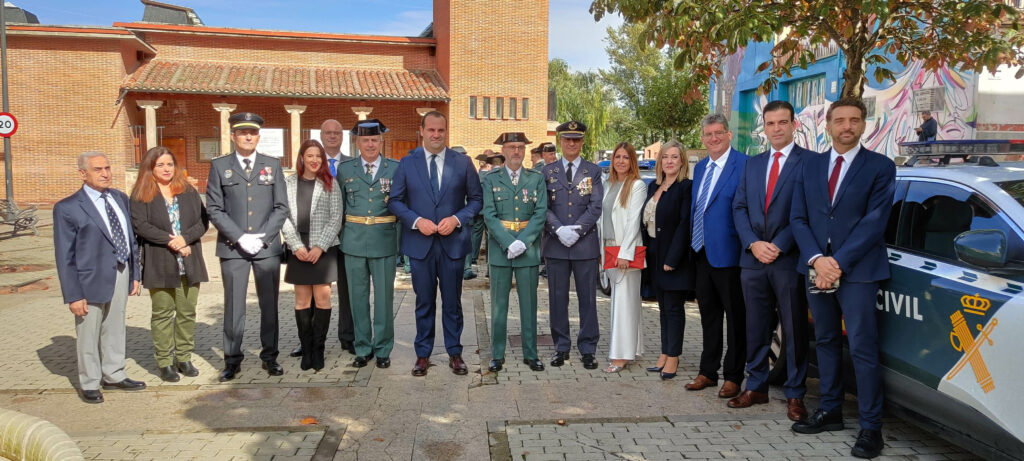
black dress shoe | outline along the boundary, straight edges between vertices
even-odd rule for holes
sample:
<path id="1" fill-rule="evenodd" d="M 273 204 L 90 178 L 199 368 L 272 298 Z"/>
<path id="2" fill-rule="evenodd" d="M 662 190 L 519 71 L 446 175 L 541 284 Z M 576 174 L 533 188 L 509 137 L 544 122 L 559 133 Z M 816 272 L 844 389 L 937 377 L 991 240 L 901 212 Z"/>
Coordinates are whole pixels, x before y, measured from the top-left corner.
<path id="1" fill-rule="evenodd" d="M 302 355 L 302 349 L 301 344 L 300 346 L 291 351 L 289 354 L 290 357 L 301 357 Z"/>
<path id="2" fill-rule="evenodd" d="M 117 390 L 136 391 L 146 389 L 146 383 L 126 378 L 118 383 L 110 383 L 102 382 L 102 388 L 106 390 Z"/>
<path id="3" fill-rule="evenodd" d="M 195 377 L 199 375 L 199 372 L 190 361 L 177 363 L 177 371 L 184 375 L 188 377 Z"/>
<path id="4" fill-rule="evenodd" d="M 551 366 L 556 367 L 560 367 L 564 365 L 565 360 L 569 360 L 569 352 L 556 352 L 550 363 Z"/>
<path id="5" fill-rule="evenodd" d="M 530 369 L 534 371 L 543 371 L 545 368 L 543 362 L 538 359 L 524 359 L 522 363 L 529 365 Z"/>
<path id="6" fill-rule="evenodd" d="M 860 458 L 873 458 L 879 456 L 883 448 L 884 443 L 881 430 L 862 429 L 859 433 L 856 442 L 851 451 L 852 456 Z"/>
<path id="7" fill-rule="evenodd" d="M 240 365 L 226 365 L 224 369 L 221 372 L 218 378 L 219 382 L 225 382 L 233 380 L 240 371 Z"/>
<path id="8" fill-rule="evenodd" d="M 492 372 L 497 372 L 501 370 L 505 361 L 502 357 L 501 359 L 493 359 L 490 361 L 488 370 Z"/>
<path id="9" fill-rule="evenodd" d="M 465 270 L 463 276 L 464 276 L 464 280 L 470 280 L 474 279 L 478 276 L 477 275 L 474 271 L 470 270 Z"/>
<path id="10" fill-rule="evenodd" d="M 647 367 L 646 370 L 647 372 L 656 373 L 660 373 L 663 369 L 665 367 L 661 367 L 651 366 L 652 367 Z"/>
<path id="11" fill-rule="evenodd" d="M 173 366 L 167 366 L 165 367 L 160 367 L 160 376 L 163 381 L 168 382 L 178 382 L 180 379 L 180 377 Z"/>
<path id="12" fill-rule="evenodd" d="M 342 340 L 340 341 L 341 347 L 342 349 L 348 352 L 353 355 L 357 355 L 354 347 L 354 343 L 351 341 Z"/>
<path id="13" fill-rule="evenodd" d="M 92 404 L 96 404 L 103 403 L 104 399 L 100 390 L 82 390 L 80 394 L 81 399 L 86 403 Z"/>
<path id="14" fill-rule="evenodd" d="M 367 356 L 357 356 L 354 360 L 352 366 L 359 368 L 365 367 L 372 358 L 374 357 L 372 353 Z"/>
<path id="15" fill-rule="evenodd" d="M 810 417 L 803 421 L 799 421 L 793 424 L 791 428 L 794 432 L 806 434 L 817 434 L 824 431 L 836 431 L 844 429 L 843 419 L 841 410 L 837 409 L 830 412 L 826 412 L 820 408 Z"/>
<path id="16" fill-rule="evenodd" d="M 585 369 L 597 369 L 598 365 L 595 358 L 593 354 L 582 354 L 582 362 Z"/>
<path id="17" fill-rule="evenodd" d="M 270 360 L 272 361 L 264 361 L 262 367 L 263 369 L 267 371 L 270 376 L 280 376 L 284 374 L 283 367 L 279 365 L 276 361 Z"/>
<path id="18" fill-rule="evenodd" d="M 384 357 L 377 357 L 376 362 L 376 367 L 379 368 L 389 368 L 391 364 L 390 358 Z"/>

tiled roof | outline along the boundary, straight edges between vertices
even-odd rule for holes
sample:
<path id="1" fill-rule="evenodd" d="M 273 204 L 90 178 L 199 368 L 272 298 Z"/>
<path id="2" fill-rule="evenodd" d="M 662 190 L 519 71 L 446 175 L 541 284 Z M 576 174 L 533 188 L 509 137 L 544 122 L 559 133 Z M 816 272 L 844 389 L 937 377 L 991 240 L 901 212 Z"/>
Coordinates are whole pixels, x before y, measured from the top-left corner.
<path id="1" fill-rule="evenodd" d="M 290 97 L 410 100 L 448 100 L 449 96 L 440 75 L 434 70 L 376 69 L 294 66 L 254 63 L 234 63 L 168 60 L 155 59 L 144 65 L 131 75 L 122 87 L 127 90 L 143 92 Z"/>

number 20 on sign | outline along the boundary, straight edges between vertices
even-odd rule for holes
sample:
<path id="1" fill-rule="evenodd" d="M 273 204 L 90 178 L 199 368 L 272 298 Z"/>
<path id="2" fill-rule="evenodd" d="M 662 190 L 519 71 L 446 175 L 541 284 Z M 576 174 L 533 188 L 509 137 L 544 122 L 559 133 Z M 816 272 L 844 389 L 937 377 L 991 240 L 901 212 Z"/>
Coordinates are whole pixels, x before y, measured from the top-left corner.
<path id="1" fill-rule="evenodd" d="M 0 137 L 10 137 L 17 131 L 18 125 L 17 119 L 12 114 L 4 112 L 0 112 Z"/>

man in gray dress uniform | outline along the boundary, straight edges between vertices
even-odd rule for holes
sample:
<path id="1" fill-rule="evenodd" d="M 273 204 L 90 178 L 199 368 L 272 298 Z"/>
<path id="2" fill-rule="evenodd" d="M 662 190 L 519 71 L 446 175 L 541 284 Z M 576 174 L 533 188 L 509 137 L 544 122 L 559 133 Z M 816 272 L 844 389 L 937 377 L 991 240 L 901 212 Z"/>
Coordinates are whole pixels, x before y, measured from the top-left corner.
<path id="1" fill-rule="evenodd" d="M 219 377 L 221 382 L 233 380 L 239 371 L 244 355 L 241 348 L 245 326 L 246 295 L 250 271 L 254 273 L 261 317 L 260 334 L 262 349 L 260 356 L 265 370 L 272 376 L 283 375 L 283 368 L 277 363 L 278 349 L 278 302 L 282 245 L 279 233 L 288 214 L 285 182 L 278 159 L 255 153 L 263 120 L 257 114 L 243 112 L 230 116 L 231 134 L 235 147 L 234 153 L 212 160 L 206 193 L 209 218 L 218 231 L 216 254 L 220 259 L 225 294 L 224 305 L 224 344 L 225 366 Z"/>
<path id="2" fill-rule="evenodd" d="M 563 156 L 561 160 L 548 164 L 542 169 L 548 194 L 548 206 L 542 254 L 547 264 L 549 289 L 550 322 L 556 352 L 551 362 L 551 366 L 560 367 L 568 357 L 571 345 L 568 313 L 570 273 L 574 275 L 579 306 L 580 327 L 577 343 L 585 369 L 596 369 L 597 365 L 594 355 L 599 338 L 599 329 L 596 308 L 596 286 L 601 247 L 597 233 L 596 224 L 601 214 L 603 192 L 601 168 L 580 157 L 586 126 L 576 120 L 560 124 L 556 129 Z"/>

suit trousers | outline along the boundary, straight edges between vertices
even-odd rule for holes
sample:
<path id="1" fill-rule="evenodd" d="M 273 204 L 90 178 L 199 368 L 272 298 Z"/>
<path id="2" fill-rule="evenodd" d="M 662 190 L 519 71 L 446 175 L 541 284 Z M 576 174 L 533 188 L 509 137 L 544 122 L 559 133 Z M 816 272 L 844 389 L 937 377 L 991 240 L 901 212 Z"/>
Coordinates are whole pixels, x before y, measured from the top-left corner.
<path id="1" fill-rule="evenodd" d="M 606 272 L 611 284 L 611 321 L 609 345 L 609 360 L 635 360 L 637 354 L 643 354 L 642 315 L 640 290 L 641 280 L 641 270 L 630 270 L 608 269 Z"/>
<path id="2" fill-rule="evenodd" d="M 745 268 L 740 272 L 746 309 L 747 375 L 746 389 L 761 392 L 768 392 L 769 354 L 777 321 L 782 328 L 785 351 L 784 361 L 787 375 L 784 387 L 785 398 L 803 398 L 805 393 L 806 359 L 808 345 L 807 330 L 807 306 L 803 277 L 790 266 L 783 267 L 770 264 L 757 269 Z"/>
<path id="3" fill-rule="evenodd" d="M 701 355 L 699 373 L 714 381 L 718 380 L 718 371 L 721 366 L 724 379 L 739 384 L 743 382 L 746 347 L 745 308 L 743 301 L 739 267 L 714 268 L 709 262 L 705 251 L 701 250 L 696 257 L 696 276 L 695 285 L 703 337 L 703 349 Z M 725 357 L 723 362 L 723 316 L 725 317 L 726 343 Z"/>
<path id="4" fill-rule="evenodd" d="M 421 259 L 410 257 L 413 287 L 416 298 L 416 335 L 414 346 L 417 357 L 428 357 L 433 353 L 435 330 L 436 297 L 439 285 L 441 294 L 443 337 L 446 350 L 449 355 L 462 355 L 461 335 L 463 328 L 463 317 L 461 301 L 464 258 L 454 259 L 445 254 L 440 242 L 434 238 L 425 258 Z"/>
<path id="5" fill-rule="evenodd" d="M 537 291 L 539 275 L 538 266 L 515 267 L 490 265 L 489 269 L 490 279 L 492 357 L 498 359 L 504 358 L 507 344 L 507 321 L 512 280 L 514 274 L 519 304 L 523 358 L 533 360 L 538 359 L 537 346 Z"/>
<path id="6" fill-rule="evenodd" d="M 174 288 L 149 288 L 152 306 L 151 328 L 154 344 L 156 362 L 159 367 L 173 366 L 175 360 L 179 363 L 190 361 L 194 348 L 196 308 L 199 291 L 199 284 L 188 285 L 186 277 L 181 276 L 181 286 Z"/>
<path id="7" fill-rule="evenodd" d="M 260 359 L 264 361 L 276 360 L 278 356 L 278 303 L 281 259 L 278 255 L 269 258 L 253 259 L 221 259 L 220 263 L 225 296 L 224 329 L 224 351 L 226 365 L 239 365 L 243 359 L 242 343 L 245 329 L 246 307 L 246 295 L 248 288 L 250 269 L 254 274 L 259 307 L 261 313 L 260 330 L 261 346 Z"/>
<path id="8" fill-rule="evenodd" d="M 476 262 L 479 256 L 482 242 L 485 242 L 484 238 L 486 231 L 486 227 L 482 215 L 477 215 L 472 222 L 471 250 L 466 256 L 463 269 L 468 272 L 471 268 L 472 264 Z"/>
<path id="9" fill-rule="evenodd" d="M 842 380 L 843 359 L 842 354 L 844 320 L 856 380 L 859 422 L 862 429 L 879 430 L 881 426 L 883 392 L 880 362 L 876 302 L 878 282 L 855 283 L 842 280 L 839 288 L 835 293 L 807 294 L 809 307 L 814 320 L 814 331 L 820 381 L 821 409 L 828 411 L 840 409 L 844 399 Z"/>
<path id="10" fill-rule="evenodd" d="M 88 303 L 86 315 L 81 317 L 75 316 L 78 370 L 81 390 L 99 390 L 102 378 L 105 382 L 115 383 L 126 379 L 125 368 L 125 328 L 126 306 L 131 282 L 127 266 L 119 265 L 112 298 L 109 303 L 98 304 Z"/>
<path id="11" fill-rule="evenodd" d="M 570 279 L 570 273 L 574 277 L 579 311 L 580 327 L 577 339 L 577 348 L 581 354 L 595 354 L 600 333 L 596 308 L 596 288 L 599 258 L 579 260 L 573 260 L 553 258 L 546 258 L 548 271 L 550 322 L 556 352 L 567 352 L 571 349 L 569 318 L 568 314 Z"/>
<path id="12" fill-rule="evenodd" d="M 661 353 L 671 357 L 677 357 L 681 355 L 683 342 L 685 323 L 685 291 L 671 290 L 656 290 L 656 295 L 659 307 L 660 328 L 661 332 Z"/>
<path id="13" fill-rule="evenodd" d="M 338 253 L 337 258 L 337 266 L 338 278 L 337 283 L 338 305 L 338 337 L 340 342 L 354 342 L 354 323 L 351 310 L 349 288 L 347 283 L 347 279 L 345 255 L 341 250 L 341 245 L 336 246 Z"/>
<path id="14" fill-rule="evenodd" d="M 357 356 L 368 357 L 372 354 L 379 358 L 389 358 L 394 345 L 394 312 L 393 303 L 396 272 L 393 255 L 379 258 L 368 258 L 345 254 L 345 266 L 347 273 L 349 300 L 352 311 L 352 318 L 354 329 L 354 345 Z M 371 284 L 373 293 L 372 320 L 371 313 L 370 296 Z"/>

